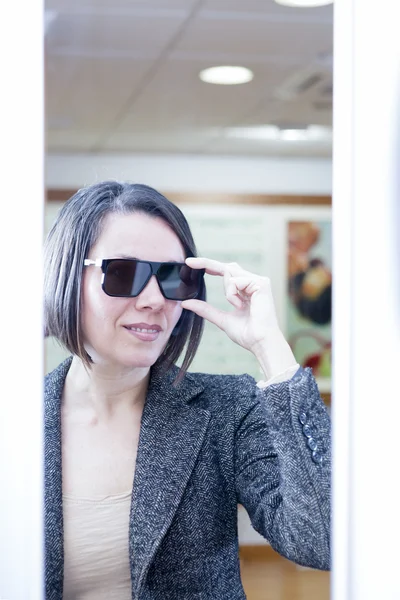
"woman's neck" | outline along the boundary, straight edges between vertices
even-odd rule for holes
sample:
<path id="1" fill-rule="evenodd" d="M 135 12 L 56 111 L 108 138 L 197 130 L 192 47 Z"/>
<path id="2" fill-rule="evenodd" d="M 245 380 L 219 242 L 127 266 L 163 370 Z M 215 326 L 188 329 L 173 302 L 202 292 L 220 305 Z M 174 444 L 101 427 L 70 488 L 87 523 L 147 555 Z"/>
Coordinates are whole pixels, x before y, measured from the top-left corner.
<path id="1" fill-rule="evenodd" d="M 63 397 L 64 410 L 77 410 L 81 409 L 93 411 L 93 415 L 99 419 L 111 419 L 114 414 L 143 408 L 146 396 L 150 375 L 150 368 L 125 368 L 114 365 L 102 365 L 92 364 L 90 368 L 86 368 L 79 357 L 74 357 L 65 382 Z"/>

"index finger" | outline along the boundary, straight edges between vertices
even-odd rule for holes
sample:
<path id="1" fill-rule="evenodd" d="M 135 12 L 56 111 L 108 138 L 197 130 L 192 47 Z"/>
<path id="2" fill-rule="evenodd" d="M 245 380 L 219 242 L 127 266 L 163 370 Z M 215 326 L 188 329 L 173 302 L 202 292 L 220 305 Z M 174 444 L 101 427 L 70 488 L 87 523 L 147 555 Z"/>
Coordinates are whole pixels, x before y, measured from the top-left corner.
<path id="1" fill-rule="evenodd" d="M 204 257 L 188 257 L 185 262 L 192 268 L 197 269 L 205 269 L 207 274 L 223 276 L 226 270 L 226 264 L 213 259 L 209 259 Z"/>

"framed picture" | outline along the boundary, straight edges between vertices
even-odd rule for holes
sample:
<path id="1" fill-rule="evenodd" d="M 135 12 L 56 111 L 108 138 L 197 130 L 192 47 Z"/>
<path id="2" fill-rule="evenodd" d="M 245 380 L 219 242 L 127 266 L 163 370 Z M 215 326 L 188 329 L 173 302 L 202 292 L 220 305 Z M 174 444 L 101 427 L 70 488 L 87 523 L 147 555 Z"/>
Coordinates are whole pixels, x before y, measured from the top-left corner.
<path id="1" fill-rule="evenodd" d="M 331 392 L 331 348 L 332 284 L 331 221 L 318 217 L 299 220 L 298 218 L 288 220 L 286 226 L 286 292 L 285 296 L 286 320 L 286 334 L 288 342 L 299 363 L 304 367 L 311 367 L 316 378 L 321 392 Z"/>

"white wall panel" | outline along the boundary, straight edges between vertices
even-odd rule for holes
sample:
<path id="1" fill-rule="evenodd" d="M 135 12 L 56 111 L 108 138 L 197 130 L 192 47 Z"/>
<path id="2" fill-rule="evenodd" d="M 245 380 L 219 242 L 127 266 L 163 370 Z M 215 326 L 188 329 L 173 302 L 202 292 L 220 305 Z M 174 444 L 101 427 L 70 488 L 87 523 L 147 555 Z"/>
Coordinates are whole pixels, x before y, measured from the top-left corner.
<path id="1" fill-rule="evenodd" d="M 0 38 L 0 68 L 2 75 L 1 119 L 2 145 L 1 231 L 0 240 L 1 272 L 0 285 L 2 350 L 0 368 L 1 385 L 0 420 L 0 598 L 4 600 L 42 600 L 43 544 L 43 440 L 43 389 L 42 266 L 43 207 L 43 8 L 41 0 L 21 0 L 2 4 L 2 21 L 5 25 Z"/>
<path id="2" fill-rule="evenodd" d="M 333 398 L 334 436 L 334 551 L 333 600 L 398 600 L 400 593 L 398 570 L 398 545 L 400 537 L 400 519 L 398 495 L 398 447 L 400 407 L 397 381 L 400 361 L 400 316 L 399 181 L 400 137 L 399 114 L 400 74 L 400 37 L 398 33 L 397 5 L 390 0 L 381 0 L 379 5 L 358 0 L 337 0 L 335 4 L 334 157 L 333 214 L 334 272 L 334 369 Z"/>

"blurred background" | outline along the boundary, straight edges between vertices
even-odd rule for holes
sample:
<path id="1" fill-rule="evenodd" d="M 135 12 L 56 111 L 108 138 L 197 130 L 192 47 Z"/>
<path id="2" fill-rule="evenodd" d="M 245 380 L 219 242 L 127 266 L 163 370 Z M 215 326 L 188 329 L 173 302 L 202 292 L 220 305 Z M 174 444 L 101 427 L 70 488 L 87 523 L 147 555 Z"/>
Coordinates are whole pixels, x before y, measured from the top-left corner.
<path id="1" fill-rule="evenodd" d="M 49 0 L 45 1 L 46 152 L 46 231 L 65 200 L 81 187 L 103 179 L 120 179 L 144 183 L 155 187 L 180 206 L 192 227 L 200 254 L 226 261 L 236 261 L 246 268 L 271 277 L 278 318 L 301 363 L 313 367 L 328 407 L 330 403 L 330 363 L 331 269 L 330 244 L 331 199 L 333 6 L 288 6 L 269 0 Z M 239 506 L 239 533 L 243 582 L 249 600 L 323 600 L 329 598 L 329 574 L 296 567 L 275 553 L 253 529 L 243 508 Z M 258 380 L 262 377 L 251 356 L 225 339 L 215 327 L 207 325 L 202 348 L 190 370 L 251 374 Z M 53 369 L 67 354 L 53 339 L 46 340 L 46 371 Z M 221 304 L 219 281 L 207 281 L 210 303 Z"/>

